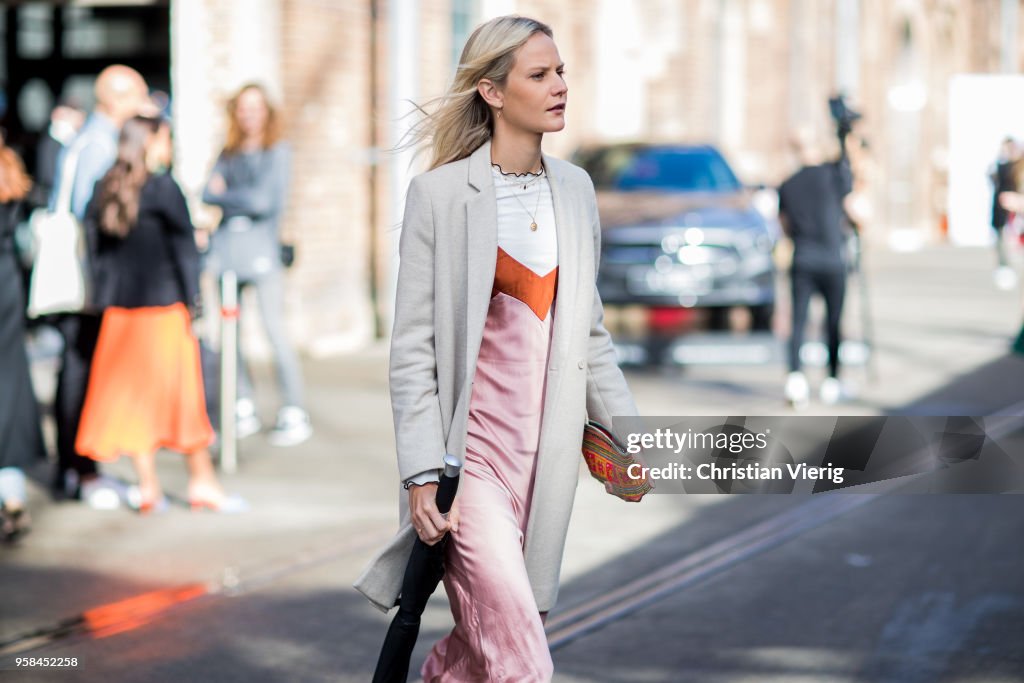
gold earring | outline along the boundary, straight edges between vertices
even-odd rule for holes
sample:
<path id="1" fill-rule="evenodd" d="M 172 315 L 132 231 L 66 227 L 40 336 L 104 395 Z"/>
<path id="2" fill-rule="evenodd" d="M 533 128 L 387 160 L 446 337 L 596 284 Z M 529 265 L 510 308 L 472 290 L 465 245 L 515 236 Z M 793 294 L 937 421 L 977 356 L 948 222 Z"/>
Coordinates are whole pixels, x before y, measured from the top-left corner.
<path id="1" fill-rule="evenodd" d="M 498 108 L 497 111 L 497 118 L 500 118 L 502 113 L 502 108 Z"/>

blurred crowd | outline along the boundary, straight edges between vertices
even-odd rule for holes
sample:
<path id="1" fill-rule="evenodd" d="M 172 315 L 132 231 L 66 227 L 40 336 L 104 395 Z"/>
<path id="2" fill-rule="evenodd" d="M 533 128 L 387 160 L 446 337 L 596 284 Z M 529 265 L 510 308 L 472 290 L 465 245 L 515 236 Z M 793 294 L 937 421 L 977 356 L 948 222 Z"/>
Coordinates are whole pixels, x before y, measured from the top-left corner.
<path id="1" fill-rule="evenodd" d="M 268 439 L 282 448 L 302 443 L 312 435 L 299 364 L 284 327 L 283 273 L 294 252 L 279 239 L 279 222 L 287 196 L 291 157 L 268 93 L 258 84 L 245 85 L 227 102 L 228 133 L 204 190 L 201 201 L 220 210 L 221 218 L 202 255 L 185 196 L 172 175 L 174 159 L 168 97 L 150 92 L 142 76 L 127 66 L 111 65 L 95 78 L 95 107 L 87 114 L 72 101 L 61 101 L 52 111 L 49 126 L 36 148 L 35 178 L 29 178 L 21 158 L 0 138 L 0 316 L 0 371 L 6 387 L 0 395 L 0 498 L 4 540 L 12 541 L 30 529 L 25 477 L 46 455 L 26 346 L 26 330 L 56 329 L 60 337 L 60 361 L 53 404 L 56 456 L 50 483 L 53 495 L 100 509 L 132 508 L 144 514 L 164 511 L 169 506 L 156 471 L 159 450 L 182 453 L 189 473 L 188 500 L 192 508 L 232 514 L 247 509 L 245 499 L 226 493 L 217 478 L 210 450 L 217 438 L 213 428 L 217 356 L 194 332 L 194 321 L 201 315 L 200 276 L 203 270 L 219 281 L 230 270 L 240 292 L 251 289 L 273 350 L 280 392 L 280 407 Z M 238 439 L 260 432 L 253 386 L 244 358 L 239 354 L 238 401 L 235 408 Z M 131 457 L 137 480 L 131 485 L 104 473 L 104 465 L 123 456 Z"/>

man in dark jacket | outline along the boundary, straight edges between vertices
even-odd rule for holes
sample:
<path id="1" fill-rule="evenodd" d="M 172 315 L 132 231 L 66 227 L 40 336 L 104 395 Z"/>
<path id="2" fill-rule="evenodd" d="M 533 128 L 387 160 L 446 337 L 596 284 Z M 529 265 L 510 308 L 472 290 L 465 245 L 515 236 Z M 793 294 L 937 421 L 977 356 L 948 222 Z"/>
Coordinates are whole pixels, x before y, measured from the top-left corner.
<path id="1" fill-rule="evenodd" d="M 77 453 L 74 446 L 89 378 L 89 371 L 99 332 L 100 318 L 96 314 L 70 313 L 61 316 L 58 325 L 65 342 L 54 405 L 57 434 L 58 467 L 55 473 L 54 487 L 57 491 L 79 496 L 92 507 L 106 509 L 119 507 L 124 492 L 115 480 L 100 476 L 94 461 Z M 147 88 L 144 79 L 134 70 L 121 64 L 105 68 L 98 76 L 95 84 L 96 106 L 75 138 L 58 156 L 54 186 L 51 196 L 51 207 L 55 205 L 62 181 L 61 174 L 72 150 L 75 154 L 75 168 L 71 178 L 71 210 L 81 221 L 96 184 L 116 162 L 120 129 L 124 122 L 136 115 L 146 102 Z"/>

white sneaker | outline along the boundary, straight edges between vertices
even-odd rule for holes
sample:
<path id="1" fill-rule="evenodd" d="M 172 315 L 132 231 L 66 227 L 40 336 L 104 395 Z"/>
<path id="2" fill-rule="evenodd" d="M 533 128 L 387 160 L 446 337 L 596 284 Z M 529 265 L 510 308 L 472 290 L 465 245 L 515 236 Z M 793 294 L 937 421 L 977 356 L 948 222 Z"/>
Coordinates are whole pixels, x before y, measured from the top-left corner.
<path id="1" fill-rule="evenodd" d="M 303 409 L 296 406 L 284 406 L 278 413 L 276 424 L 269 436 L 269 440 L 272 445 L 281 447 L 297 445 L 309 439 L 313 433 L 308 413 Z"/>
<path id="2" fill-rule="evenodd" d="M 259 432 L 262 426 L 260 421 L 255 412 L 255 406 L 252 400 L 243 398 L 236 401 L 236 439 L 243 439 Z"/>
<path id="3" fill-rule="evenodd" d="M 819 389 L 820 400 L 827 405 L 834 405 L 839 402 L 842 396 L 842 386 L 837 378 L 827 377 L 822 383 Z"/>
<path id="4" fill-rule="evenodd" d="M 1013 268 L 1006 266 L 1002 266 L 997 268 L 994 274 L 994 281 L 997 288 L 1005 291 L 1012 290 L 1017 284 L 1017 275 Z"/>
<path id="5" fill-rule="evenodd" d="M 258 433 L 261 429 L 262 425 L 259 419 L 255 415 L 243 418 L 236 419 L 236 439 L 243 439 Z"/>
<path id="6" fill-rule="evenodd" d="M 128 501 L 128 488 L 119 481 L 106 476 L 100 476 L 83 481 L 80 486 L 80 499 L 92 509 L 103 510 L 115 510 Z"/>
<path id="7" fill-rule="evenodd" d="M 810 389 L 805 375 L 800 371 L 788 373 L 784 391 L 786 399 L 795 409 L 802 410 L 808 406 L 809 402 Z"/>

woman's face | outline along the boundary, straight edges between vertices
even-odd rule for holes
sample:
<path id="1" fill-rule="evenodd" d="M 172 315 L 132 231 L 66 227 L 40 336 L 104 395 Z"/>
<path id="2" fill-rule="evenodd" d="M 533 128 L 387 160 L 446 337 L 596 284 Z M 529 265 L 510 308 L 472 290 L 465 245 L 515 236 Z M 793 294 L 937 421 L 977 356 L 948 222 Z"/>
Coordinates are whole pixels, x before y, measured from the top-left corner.
<path id="1" fill-rule="evenodd" d="M 262 135 L 266 126 L 269 115 L 267 104 L 261 92 L 253 87 L 242 92 L 236 100 L 235 117 L 240 130 L 245 137 L 251 137 Z"/>
<path id="2" fill-rule="evenodd" d="M 553 40 L 544 33 L 536 32 L 518 51 L 514 65 L 503 88 L 499 89 L 504 98 L 501 117 L 507 125 L 534 133 L 557 132 L 565 127 L 565 109 L 568 89 L 564 77 L 564 65 Z"/>

